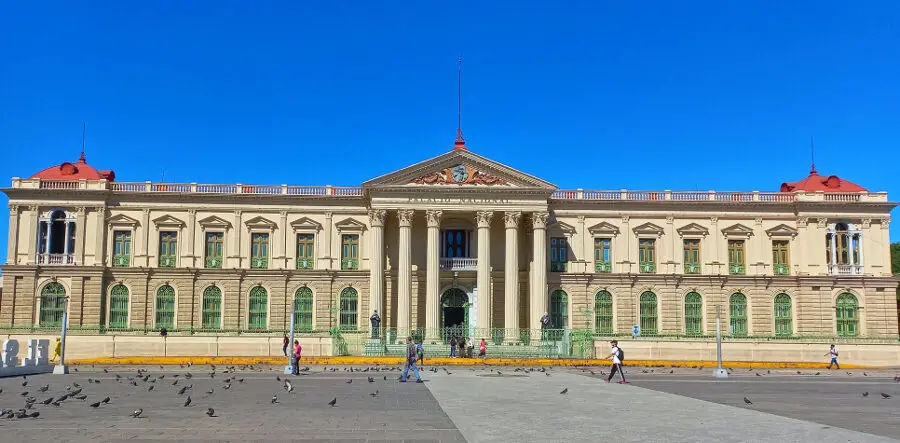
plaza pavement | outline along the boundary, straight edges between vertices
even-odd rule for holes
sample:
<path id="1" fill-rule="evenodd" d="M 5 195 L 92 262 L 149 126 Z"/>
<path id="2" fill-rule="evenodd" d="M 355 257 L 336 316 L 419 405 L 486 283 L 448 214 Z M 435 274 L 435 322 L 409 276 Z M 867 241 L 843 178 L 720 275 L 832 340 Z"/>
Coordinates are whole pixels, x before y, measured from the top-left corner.
<path id="1" fill-rule="evenodd" d="M 900 410 L 900 383 L 894 383 L 886 371 L 867 377 L 834 372 L 817 376 L 774 371 L 758 376 L 738 370 L 727 381 L 713 381 L 708 370 L 670 369 L 644 373 L 638 368 L 628 368 L 633 385 L 605 384 L 597 368 L 592 376 L 588 370 L 557 368 L 528 372 L 507 367 L 450 368 L 423 372 L 424 384 L 397 383 L 398 371 L 347 372 L 349 368 L 310 367 L 309 375 L 291 377 L 296 393 L 284 393 L 280 367 L 238 368 L 237 374 L 224 374 L 220 365 L 211 379 L 209 365 L 188 367 L 146 367 L 153 383 L 138 380 L 135 388 L 124 377 L 135 376 L 135 368 L 110 367 L 107 374 L 99 367 L 82 367 L 68 376 L 30 376 L 26 388 L 21 377 L 0 379 L 0 409 L 21 408 L 25 399 L 19 394 L 26 390 L 39 401 L 64 394 L 66 386 L 80 383 L 88 400 L 67 399 L 58 407 L 36 403 L 30 411 L 42 412 L 38 419 L 0 419 L 2 441 L 98 442 L 103 441 L 385 441 L 446 442 L 667 441 L 878 442 L 900 437 L 895 417 Z M 95 409 L 87 405 L 107 396 L 112 400 Z M 128 416 L 135 408 L 144 408 L 142 419 Z M 188 384 L 194 387 L 183 395 L 177 395 L 177 390 Z M 897 399 L 881 399 L 880 392 L 897 395 Z M 207 407 L 215 408 L 216 417 L 205 416 Z M 192 399 L 191 407 L 182 406 L 188 394 Z M 754 405 L 744 405 L 743 396 L 752 398 Z M 226 378 L 233 378 L 230 389 L 224 389 Z M 38 392 L 39 386 L 50 384 L 47 392 Z M 335 408 L 326 403 L 333 398 L 338 399 Z M 271 404 L 272 394 L 278 395 L 278 404 Z M 100 379 L 100 384 L 88 383 L 88 378 Z"/>

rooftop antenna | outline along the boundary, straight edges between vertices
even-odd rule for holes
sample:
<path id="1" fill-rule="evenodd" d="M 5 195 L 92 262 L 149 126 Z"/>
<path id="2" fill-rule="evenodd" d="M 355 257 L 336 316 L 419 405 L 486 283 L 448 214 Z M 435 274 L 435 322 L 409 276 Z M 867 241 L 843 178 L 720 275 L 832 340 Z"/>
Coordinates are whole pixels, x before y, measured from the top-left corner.
<path id="1" fill-rule="evenodd" d="M 165 172 L 163 171 L 162 170 L 161 183 L 165 183 Z"/>
<path id="2" fill-rule="evenodd" d="M 85 150 L 85 140 L 86 126 L 86 122 L 83 121 L 83 127 L 82 140 L 80 156 L 79 158 L 79 162 L 84 163 L 86 163 Z"/>
<path id="3" fill-rule="evenodd" d="M 454 146 L 454 150 L 467 150 L 465 145 L 465 141 L 461 127 L 461 77 L 462 57 L 458 57 L 458 98 L 457 121 L 458 125 L 456 138 Z"/>
<path id="4" fill-rule="evenodd" d="M 817 171 L 815 166 L 815 162 L 814 141 L 813 136 L 810 137 L 811 160 L 811 166 L 810 175 L 817 175 Z"/>

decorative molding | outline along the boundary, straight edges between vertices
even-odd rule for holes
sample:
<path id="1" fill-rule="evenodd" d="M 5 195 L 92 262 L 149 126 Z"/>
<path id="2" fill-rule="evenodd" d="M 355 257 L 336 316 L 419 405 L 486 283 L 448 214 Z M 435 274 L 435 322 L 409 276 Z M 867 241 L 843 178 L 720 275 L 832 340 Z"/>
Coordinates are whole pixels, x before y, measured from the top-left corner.
<path id="1" fill-rule="evenodd" d="M 512 211 L 510 212 L 504 212 L 504 217 L 505 227 L 508 229 L 517 229 L 521 220 L 522 213 L 518 211 Z"/>
<path id="2" fill-rule="evenodd" d="M 138 221 L 126 215 L 122 214 L 117 214 L 107 219 L 106 222 L 110 227 L 117 226 L 127 226 L 133 228 L 141 224 Z"/>
<path id="3" fill-rule="evenodd" d="M 258 216 L 250 219 L 244 222 L 245 226 L 247 227 L 248 231 L 255 230 L 273 231 L 278 228 L 276 223 L 262 216 Z"/>
<path id="4" fill-rule="evenodd" d="M 870 218 L 864 218 L 861 220 L 862 228 L 864 229 L 868 229 L 870 228 L 872 219 Z"/>
<path id="5" fill-rule="evenodd" d="M 780 224 L 776 226 L 765 231 L 769 237 L 794 237 L 798 235 L 798 231 L 795 229 L 785 224 Z"/>
<path id="6" fill-rule="evenodd" d="M 197 211 L 196 209 L 188 209 L 187 211 L 189 216 L 196 217 Z"/>
<path id="7" fill-rule="evenodd" d="M 77 207 L 76 208 L 76 212 L 81 215 L 82 215 L 86 214 L 87 210 L 88 209 L 84 206 L 79 206 Z"/>
<path id="8" fill-rule="evenodd" d="M 333 212 L 329 211 L 327 211 L 323 213 L 325 214 L 326 219 L 329 219 L 333 217 Z"/>
<path id="9" fill-rule="evenodd" d="M 881 228 L 886 230 L 890 228 L 889 227 L 891 220 L 888 218 L 882 218 L 880 221 Z"/>
<path id="10" fill-rule="evenodd" d="M 688 236 L 689 237 L 704 237 L 709 234 L 709 230 L 704 226 L 700 225 L 696 223 L 690 223 L 680 228 L 676 229 L 676 232 L 682 237 Z"/>
<path id="11" fill-rule="evenodd" d="M 673 224 L 674 222 L 674 217 L 673 215 L 670 215 L 666 216 L 666 223 L 669 224 Z"/>
<path id="12" fill-rule="evenodd" d="M 533 229 L 546 229 L 547 221 L 549 217 L 549 212 L 533 212 L 532 215 L 532 225 Z"/>
<path id="13" fill-rule="evenodd" d="M 754 219 L 754 223 L 757 225 L 762 225 L 763 223 L 763 218 L 761 217 L 757 217 Z"/>
<path id="14" fill-rule="evenodd" d="M 233 215 L 237 217 L 240 217 L 242 215 L 243 211 L 239 209 L 237 209 L 233 211 Z"/>
<path id="15" fill-rule="evenodd" d="M 373 209 L 368 211 L 369 222 L 370 226 L 375 227 L 383 227 L 386 217 L 386 211 L 383 209 Z"/>
<path id="16" fill-rule="evenodd" d="M 577 219 L 579 222 L 580 223 L 584 223 L 586 219 L 586 216 L 582 215 L 578 215 L 577 218 Z"/>
<path id="17" fill-rule="evenodd" d="M 151 211 L 150 208 L 144 208 L 143 207 L 142 212 L 144 216 L 145 217 L 149 217 L 150 211 Z"/>
<path id="18" fill-rule="evenodd" d="M 494 215 L 493 211 L 477 211 L 476 214 L 476 221 L 479 228 L 486 227 L 484 228 L 489 228 L 492 221 Z"/>
<path id="19" fill-rule="evenodd" d="M 199 225 L 204 228 L 211 228 L 230 229 L 232 225 L 230 222 L 215 215 L 211 215 L 200 220 L 198 222 Z"/>
<path id="20" fill-rule="evenodd" d="M 593 235 L 607 235 L 614 236 L 618 235 L 620 231 L 618 227 L 607 222 L 601 222 L 586 229 Z"/>
<path id="21" fill-rule="evenodd" d="M 714 216 L 710 217 L 710 223 L 714 225 L 716 225 L 718 222 L 719 218 L 717 216 Z"/>
<path id="22" fill-rule="evenodd" d="M 804 228 L 807 227 L 807 226 L 809 222 L 809 218 L 807 217 L 798 217 L 796 222 L 797 222 L 798 227 Z"/>
<path id="23" fill-rule="evenodd" d="M 349 217 L 335 223 L 335 227 L 337 228 L 339 232 L 361 232 L 366 230 L 366 225 L 363 223 L 351 217 Z"/>
<path id="24" fill-rule="evenodd" d="M 411 227 L 413 222 L 414 214 L 415 216 L 415 211 L 411 209 L 398 209 L 397 212 L 398 222 L 401 227 Z"/>
<path id="25" fill-rule="evenodd" d="M 101 217 L 105 217 L 106 209 L 106 207 L 104 206 L 98 206 L 100 207 L 96 207 L 96 211 Z M 33 206 L 34 210 L 38 210 L 36 206 Z"/>
<path id="26" fill-rule="evenodd" d="M 624 216 L 621 216 L 621 220 L 623 224 L 626 224 L 630 222 L 630 216 L 626 215 L 622 215 Z"/>
<path id="27" fill-rule="evenodd" d="M 573 235 L 577 232 L 576 228 L 562 221 L 557 221 L 551 224 L 549 228 L 553 231 L 560 232 L 564 234 L 569 236 Z"/>
<path id="28" fill-rule="evenodd" d="M 9 208 L 11 215 L 17 215 L 19 208 L 19 206 L 17 205 L 9 205 Z"/>
<path id="29" fill-rule="evenodd" d="M 29 205 L 28 208 L 29 211 L 34 212 L 38 212 L 39 210 L 39 206 L 35 205 Z"/>
<path id="30" fill-rule="evenodd" d="M 753 229 L 746 226 L 738 223 L 725 228 L 721 230 L 721 231 L 726 238 L 731 237 L 751 237 L 754 233 Z"/>
<path id="31" fill-rule="evenodd" d="M 282 219 L 286 219 L 286 218 L 288 215 L 288 211 L 279 211 L 279 215 Z"/>
<path id="32" fill-rule="evenodd" d="M 509 185 L 507 179 L 488 173 L 469 165 L 463 164 L 458 164 L 450 167 L 413 178 L 408 182 L 409 184 L 430 185 L 462 185 L 466 184 L 473 185 L 484 185 L 488 186 L 499 185 Z M 464 179 L 459 181 L 454 179 L 452 171 L 461 166 L 465 169 L 466 175 Z"/>
<path id="33" fill-rule="evenodd" d="M 653 235 L 661 237 L 664 233 L 664 229 L 658 225 L 648 222 L 637 226 L 632 229 L 635 234 L 639 236 L 646 236 Z"/>
<path id="34" fill-rule="evenodd" d="M 158 227 L 169 227 L 182 228 L 187 225 L 181 220 L 173 216 L 167 214 L 153 219 L 152 222 Z"/>
<path id="35" fill-rule="evenodd" d="M 426 210 L 426 221 L 428 227 L 440 227 L 443 212 L 440 210 Z"/>
<path id="36" fill-rule="evenodd" d="M 821 228 L 825 228 L 827 224 L 827 218 L 818 218 L 817 221 L 817 227 L 821 229 Z"/>

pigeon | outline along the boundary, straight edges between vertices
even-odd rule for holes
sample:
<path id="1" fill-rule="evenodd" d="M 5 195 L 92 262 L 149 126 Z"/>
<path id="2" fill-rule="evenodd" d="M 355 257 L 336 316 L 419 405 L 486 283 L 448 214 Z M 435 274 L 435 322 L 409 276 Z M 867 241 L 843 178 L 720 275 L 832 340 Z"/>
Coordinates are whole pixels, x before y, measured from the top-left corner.
<path id="1" fill-rule="evenodd" d="M 189 387 L 185 386 L 178 391 L 178 395 L 183 395 Z"/>
<path id="2" fill-rule="evenodd" d="M 278 402 L 276 394 L 273 394 L 271 401 L 272 404 L 276 404 Z"/>
<path id="3" fill-rule="evenodd" d="M 192 378 L 192 374 L 189 372 L 188 372 L 185 374 L 185 378 L 190 379 Z"/>
<path id="4" fill-rule="evenodd" d="M 143 409 L 136 409 L 129 415 L 134 418 L 139 418 L 143 411 Z"/>
<path id="5" fill-rule="evenodd" d="M 100 406 L 101 402 L 97 401 L 99 402 L 97 402 L 90 404 L 90 407 L 94 408 L 98 408 Z"/>
<path id="6" fill-rule="evenodd" d="M 105 397 L 101 402 L 105 404 L 108 404 L 110 401 L 110 397 Z"/>
<path id="7" fill-rule="evenodd" d="M 373 383 L 375 381 L 373 377 L 367 377 L 367 379 L 369 383 Z"/>
<path id="8" fill-rule="evenodd" d="M 72 386 L 76 388 L 80 388 L 82 386 L 76 382 L 74 382 L 73 381 Z"/>
<path id="9" fill-rule="evenodd" d="M 21 385 L 22 387 L 26 387 L 28 383 L 27 381 L 23 381 Z"/>
<path id="10" fill-rule="evenodd" d="M 176 379 L 172 384 L 172 386 L 174 386 L 178 384 L 178 380 Z"/>
<path id="11" fill-rule="evenodd" d="M 232 384 L 227 384 L 223 386 L 223 389 L 227 390 L 230 389 L 231 385 Z"/>
<path id="12" fill-rule="evenodd" d="M 569 389 L 565 388 L 559 393 L 562 394 L 567 394 L 568 390 Z"/>
<path id="13" fill-rule="evenodd" d="M 20 395 L 24 397 L 28 396 L 29 392 L 30 391 L 25 391 L 20 394 Z"/>
<path id="14" fill-rule="evenodd" d="M 213 408 L 208 408 L 206 412 L 206 415 L 210 417 L 214 417 L 215 416 L 215 412 Z"/>
<path id="15" fill-rule="evenodd" d="M 244 378 L 240 378 L 242 379 L 238 379 L 239 384 L 240 383 L 244 383 Z"/>
<path id="16" fill-rule="evenodd" d="M 335 407 L 336 405 L 336 397 L 327 403 L 332 407 Z"/>
<path id="17" fill-rule="evenodd" d="M 387 381 L 386 380 L 386 376 L 383 376 L 383 380 Z"/>
<path id="18" fill-rule="evenodd" d="M 49 385 L 44 385 L 38 389 L 40 393 L 41 392 L 45 392 L 49 389 Z"/>
<path id="19" fill-rule="evenodd" d="M 49 405 L 53 400 L 53 398 L 51 397 L 41 402 L 44 405 Z"/>
<path id="20" fill-rule="evenodd" d="M 38 418 L 40 414 L 40 412 L 36 411 L 28 415 L 31 418 Z"/>
<path id="21" fill-rule="evenodd" d="M 346 383 L 348 384 L 352 384 L 353 380 L 352 379 L 348 379 Z"/>
<path id="22" fill-rule="evenodd" d="M 863 374 L 864 376 L 868 376 L 868 375 L 865 371 Z"/>
<path id="23" fill-rule="evenodd" d="M 77 395 L 73 398 L 83 401 L 86 400 L 87 396 L 85 395 Z"/>
<path id="24" fill-rule="evenodd" d="M 293 392 L 294 391 L 294 387 L 292 383 L 288 380 L 285 380 L 285 384 L 284 387 L 285 391 L 289 392 Z"/>
<path id="25" fill-rule="evenodd" d="M 280 382 L 281 381 L 282 381 L 280 377 L 281 376 L 276 376 L 276 380 Z"/>
<path id="26" fill-rule="evenodd" d="M 379 394 L 379 391 L 377 390 L 374 392 L 369 394 L 370 396 L 374 398 L 375 397 Z"/>
<path id="27" fill-rule="evenodd" d="M 150 385 L 148 388 L 148 392 L 153 390 L 155 386 L 156 385 Z"/>
<path id="28" fill-rule="evenodd" d="M 190 396 L 189 395 L 183 405 L 184 407 L 188 407 L 191 403 L 191 401 L 192 401 Z"/>
<path id="29" fill-rule="evenodd" d="M 104 368 L 103 371 L 104 373 L 108 373 L 109 372 L 108 369 Z"/>
<path id="30" fill-rule="evenodd" d="M 863 392 L 862 395 L 864 397 L 868 397 L 869 393 L 870 392 Z"/>
<path id="31" fill-rule="evenodd" d="M 747 404 L 753 404 L 751 400 L 747 397 L 744 397 L 743 399 L 746 405 Z"/>
<path id="32" fill-rule="evenodd" d="M 884 399 L 888 399 L 893 397 L 889 394 L 885 393 L 881 393 L 881 395 Z"/>
<path id="33" fill-rule="evenodd" d="M 214 393 L 214 389 L 212 387 L 210 390 L 206 391 L 206 394 L 212 395 Z"/>

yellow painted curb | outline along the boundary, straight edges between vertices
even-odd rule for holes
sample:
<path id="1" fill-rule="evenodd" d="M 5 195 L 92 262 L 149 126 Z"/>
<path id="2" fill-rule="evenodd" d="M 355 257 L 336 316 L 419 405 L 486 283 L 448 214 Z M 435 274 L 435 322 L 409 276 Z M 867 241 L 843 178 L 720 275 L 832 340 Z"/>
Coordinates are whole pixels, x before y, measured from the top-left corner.
<path id="1" fill-rule="evenodd" d="M 126 365 L 133 366 L 156 365 L 180 365 L 190 363 L 196 365 L 287 365 L 287 359 L 283 357 L 127 357 L 111 358 L 105 357 L 69 360 L 70 365 Z M 425 358 L 425 365 L 454 366 L 475 366 L 484 365 L 529 367 L 552 366 L 564 367 L 597 366 L 609 366 L 611 361 L 598 359 L 544 359 L 522 358 L 490 358 L 486 359 L 470 358 Z M 401 357 L 321 356 L 319 357 L 304 357 L 301 361 L 301 365 L 340 365 L 373 366 L 380 365 L 395 366 L 404 363 Z M 727 368 L 790 369 L 823 369 L 827 367 L 827 363 L 783 362 L 750 362 L 726 361 L 722 365 Z M 715 361 L 632 360 L 627 360 L 625 366 L 700 368 L 711 368 L 717 366 Z M 842 364 L 841 369 L 878 369 L 873 366 Z"/>

